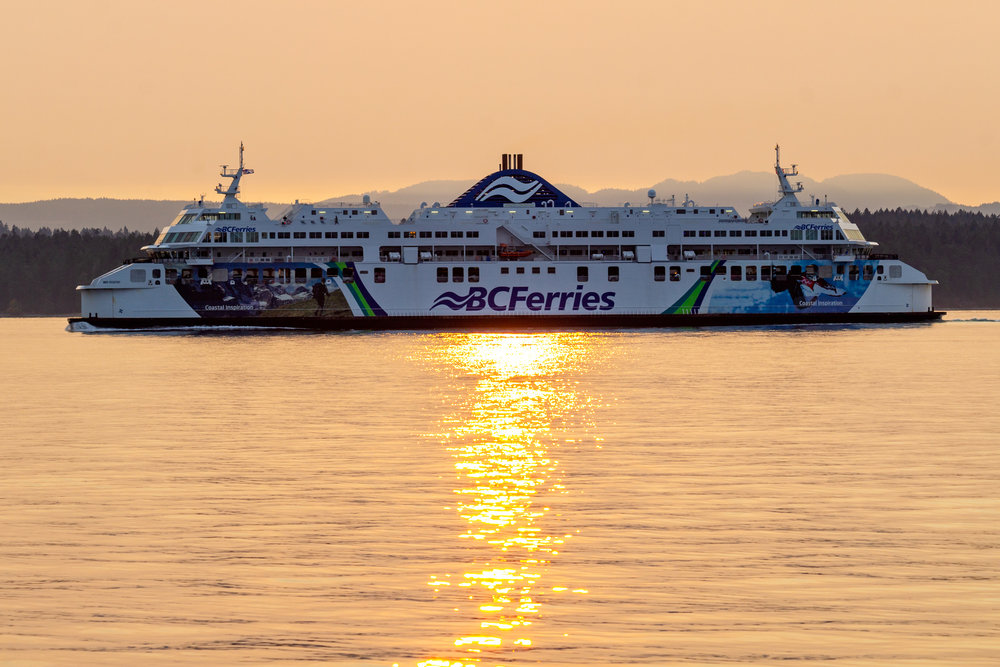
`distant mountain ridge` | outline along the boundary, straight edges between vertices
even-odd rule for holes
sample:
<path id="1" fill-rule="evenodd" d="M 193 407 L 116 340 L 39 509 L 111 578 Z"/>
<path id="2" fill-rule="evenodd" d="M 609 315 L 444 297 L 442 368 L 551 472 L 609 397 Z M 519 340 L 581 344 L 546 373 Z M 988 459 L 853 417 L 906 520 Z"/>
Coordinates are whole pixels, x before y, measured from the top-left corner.
<path id="1" fill-rule="evenodd" d="M 78 199 L 63 198 L 33 202 L 0 204 L 0 220 L 10 225 L 34 230 L 46 227 L 53 229 L 107 228 L 113 231 L 121 229 L 150 232 L 168 225 L 190 200 L 159 200 L 94 198 Z M 653 185 L 634 189 L 608 188 L 590 192 L 575 185 L 557 184 L 559 188 L 582 204 L 617 205 L 627 202 L 638 205 L 648 202 L 647 191 L 652 187 L 660 200 L 669 200 L 672 195 L 679 205 L 686 196 L 703 205 L 719 204 L 733 206 L 744 215 L 755 202 L 778 198 L 774 173 L 743 171 L 702 181 L 663 180 Z M 804 190 L 799 196 L 805 203 L 810 197 L 835 202 L 846 210 L 863 209 L 912 209 L 949 211 L 964 210 L 1000 213 L 1000 201 L 975 207 L 956 204 L 939 193 L 902 178 L 884 174 L 848 174 L 817 181 L 803 177 L 793 179 L 802 182 Z M 384 190 L 330 197 L 316 204 L 327 205 L 336 202 L 359 203 L 365 193 L 380 203 L 391 220 L 399 221 L 420 205 L 447 204 L 473 184 L 475 179 L 426 181 L 392 191 Z M 288 204 L 268 203 L 269 215 L 278 215 Z"/>

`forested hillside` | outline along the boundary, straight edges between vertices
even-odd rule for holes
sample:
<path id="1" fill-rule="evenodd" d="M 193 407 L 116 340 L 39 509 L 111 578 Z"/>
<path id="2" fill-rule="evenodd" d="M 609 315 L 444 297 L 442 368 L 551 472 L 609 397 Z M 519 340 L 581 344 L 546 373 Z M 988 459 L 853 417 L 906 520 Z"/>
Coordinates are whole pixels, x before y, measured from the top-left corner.
<path id="1" fill-rule="evenodd" d="M 866 238 L 880 243 L 875 252 L 899 254 L 900 259 L 923 271 L 930 278 L 940 282 L 934 289 L 934 304 L 937 309 L 960 308 L 1000 308 L 1000 284 L 990 279 L 1000 265 L 1000 216 L 960 211 L 955 213 L 910 211 L 901 209 L 870 212 L 866 210 L 849 214 L 850 219 L 859 225 Z"/>
<path id="2" fill-rule="evenodd" d="M 88 283 L 95 277 L 120 265 L 123 259 L 140 255 L 139 247 L 153 242 L 157 235 L 149 233 L 87 229 L 81 231 L 47 230 L 31 231 L 8 227 L 0 222 L 0 313 L 8 315 L 41 315 L 74 314 L 79 312 L 80 302 L 75 285 Z"/>
<path id="3" fill-rule="evenodd" d="M 867 238 L 879 242 L 878 252 L 893 253 L 941 283 L 935 290 L 934 302 L 937 308 L 1000 308 L 1000 281 L 991 280 L 1000 261 L 1000 216 L 966 212 L 952 213 L 897 210 L 856 211 L 850 216 L 861 228 Z M 79 312 L 79 298 L 74 288 L 118 266 L 123 259 L 138 256 L 140 247 L 153 242 L 156 233 L 86 229 L 81 231 L 47 230 L 31 231 L 8 226 L 0 222 L 0 315 L 67 315 Z"/>

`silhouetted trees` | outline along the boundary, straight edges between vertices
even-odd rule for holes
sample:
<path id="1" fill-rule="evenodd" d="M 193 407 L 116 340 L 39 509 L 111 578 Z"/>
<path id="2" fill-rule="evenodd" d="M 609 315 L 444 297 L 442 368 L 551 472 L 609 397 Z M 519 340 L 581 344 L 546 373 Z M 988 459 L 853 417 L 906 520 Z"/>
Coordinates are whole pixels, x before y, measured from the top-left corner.
<path id="1" fill-rule="evenodd" d="M 935 288 L 934 301 L 937 308 L 1000 308 L 1000 282 L 992 278 L 1000 259 L 1000 216 L 968 212 L 922 212 L 898 208 L 894 210 L 856 211 L 849 216 L 862 230 L 866 238 L 879 242 L 878 252 L 893 253 L 941 283 Z M 80 300 L 75 287 L 119 266 L 124 259 L 139 256 L 141 246 L 152 243 L 158 235 L 131 231 L 126 228 L 117 231 L 90 229 L 66 231 L 45 228 L 35 231 L 8 226 L 0 221 L 0 315 L 66 315 L 78 313 Z"/>
<path id="2" fill-rule="evenodd" d="M 898 254 L 900 258 L 941 283 L 933 289 L 935 308 L 1000 308 L 1000 283 L 991 279 L 1000 259 L 1000 217 L 976 212 L 959 211 L 954 213 L 912 211 L 899 208 L 894 210 L 856 211 L 848 217 L 861 228 L 866 238 L 880 243 L 876 251 Z"/>
<path id="3" fill-rule="evenodd" d="M 42 229 L 35 231 L 10 227 L 0 221 L 0 314 L 15 315 L 41 315 L 74 314 L 79 312 L 80 299 L 75 289 L 76 285 L 89 283 L 92 279 L 120 265 L 124 259 L 140 255 L 139 247 L 154 242 L 157 234 L 130 232 L 125 228 L 116 232 L 105 229 L 63 230 Z"/>

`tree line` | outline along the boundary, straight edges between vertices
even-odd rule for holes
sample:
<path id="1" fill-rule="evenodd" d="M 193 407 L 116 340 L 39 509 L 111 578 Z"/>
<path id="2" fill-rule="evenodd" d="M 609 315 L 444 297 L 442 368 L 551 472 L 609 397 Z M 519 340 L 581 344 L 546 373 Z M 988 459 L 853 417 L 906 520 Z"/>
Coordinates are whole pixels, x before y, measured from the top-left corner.
<path id="1" fill-rule="evenodd" d="M 80 298 L 74 287 L 80 284 L 89 284 L 94 278 L 119 266 L 124 259 L 141 255 L 140 247 L 152 243 L 159 234 L 155 233 L 129 231 L 126 227 L 114 233 L 108 229 L 56 230 L 45 228 L 34 231 L 12 227 L 0 222 L 0 313 L 11 316 L 26 315 L 64 315 L 79 314 Z"/>
<path id="2" fill-rule="evenodd" d="M 1000 216 L 961 211 L 950 213 L 898 209 L 892 210 L 856 211 L 848 216 L 860 227 L 866 238 L 879 242 L 878 252 L 895 254 L 941 284 L 934 288 L 934 303 L 937 308 L 1000 308 L 1000 282 L 990 279 L 1000 257 Z M 26 315 L 71 315 L 79 312 L 79 298 L 75 287 L 119 266 L 124 259 L 140 255 L 140 247 L 152 243 L 158 235 L 124 229 L 114 232 L 107 229 L 55 230 L 45 228 L 35 231 L 8 226 L 0 221 L 0 314 L 11 316 Z"/>

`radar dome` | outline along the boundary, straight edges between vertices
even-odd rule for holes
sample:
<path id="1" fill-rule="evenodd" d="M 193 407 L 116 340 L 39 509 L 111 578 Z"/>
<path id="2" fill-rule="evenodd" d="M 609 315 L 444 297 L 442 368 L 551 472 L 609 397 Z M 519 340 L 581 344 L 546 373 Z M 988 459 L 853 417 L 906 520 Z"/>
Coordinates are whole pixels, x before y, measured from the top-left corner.
<path id="1" fill-rule="evenodd" d="M 651 200 L 656 198 L 656 193 L 655 189 L 649 189 L 647 193 L 647 198 L 648 196 Z"/>

